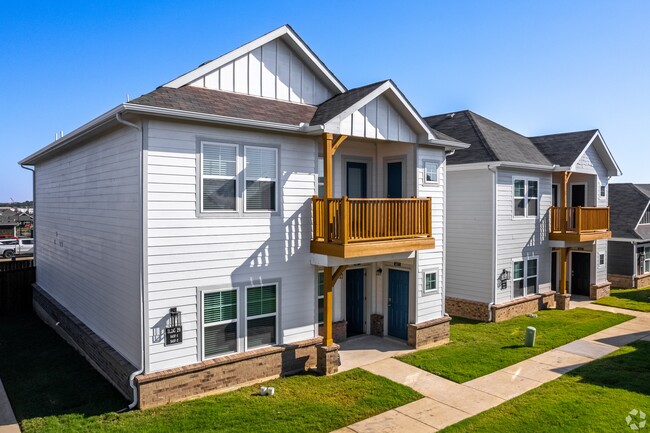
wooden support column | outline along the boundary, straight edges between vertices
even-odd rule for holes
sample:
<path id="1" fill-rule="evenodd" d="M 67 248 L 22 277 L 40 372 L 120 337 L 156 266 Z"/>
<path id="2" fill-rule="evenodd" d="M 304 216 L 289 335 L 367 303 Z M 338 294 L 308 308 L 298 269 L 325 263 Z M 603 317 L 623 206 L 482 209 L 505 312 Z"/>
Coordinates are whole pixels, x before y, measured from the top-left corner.
<path id="1" fill-rule="evenodd" d="M 561 253 L 560 262 L 561 260 L 560 269 L 560 294 L 567 294 L 567 268 L 568 252 L 568 248 L 561 248 Z"/>
<path id="2" fill-rule="evenodd" d="M 332 272 L 332 267 L 324 267 L 324 306 L 323 310 L 324 334 L 323 346 L 331 346 L 333 343 L 333 300 L 332 291 L 334 283 Z"/>
<path id="3" fill-rule="evenodd" d="M 572 173 L 570 172 L 563 172 L 562 193 L 562 208 L 560 213 L 562 218 L 561 225 L 562 229 L 561 230 L 562 233 L 566 233 L 570 215 L 567 209 L 568 207 L 568 183 Z"/>

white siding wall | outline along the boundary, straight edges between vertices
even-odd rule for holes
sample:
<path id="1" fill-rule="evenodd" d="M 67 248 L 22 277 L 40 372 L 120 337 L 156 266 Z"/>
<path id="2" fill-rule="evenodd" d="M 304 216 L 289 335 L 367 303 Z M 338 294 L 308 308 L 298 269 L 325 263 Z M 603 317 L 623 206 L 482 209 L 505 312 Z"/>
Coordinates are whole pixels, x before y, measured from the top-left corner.
<path id="1" fill-rule="evenodd" d="M 276 39 L 207 74 L 190 84 L 196 87 L 203 87 L 216 90 L 229 91 L 293 102 L 317 105 L 332 97 L 332 93 L 283 41 Z"/>
<path id="2" fill-rule="evenodd" d="M 312 139 L 151 121 L 149 129 L 148 154 L 148 263 L 150 370 L 156 371 L 200 361 L 199 333 L 200 320 L 198 308 L 197 287 L 229 287 L 246 283 L 281 279 L 280 304 L 279 308 L 280 344 L 315 337 L 315 270 L 310 264 L 311 209 L 309 200 L 315 192 L 316 145 Z M 224 214 L 213 217 L 197 217 L 197 196 L 200 192 L 197 182 L 196 150 L 199 139 L 230 142 L 279 146 L 280 178 L 278 188 L 281 213 L 273 216 L 266 214 Z M 178 307 L 182 312 L 184 339 L 182 344 L 164 347 L 160 333 L 171 307 Z"/>
<path id="3" fill-rule="evenodd" d="M 444 150 L 427 147 L 418 147 L 417 177 L 417 197 L 432 197 L 432 225 L 433 233 L 436 243 L 435 249 L 416 252 L 415 318 L 415 323 L 418 323 L 439 318 L 444 314 L 444 291 L 446 279 L 444 269 L 444 256 L 443 252 L 446 247 L 446 239 L 444 238 L 445 206 L 446 163 Z M 438 271 L 439 284 L 440 290 L 436 293 L 423 294 L 423 271 L 433 269 Z M 435 160 L 441 163 L 438 171 L 439 181 L 435 184 L 428 184 L 424 182 L 424 160 Z"/>
<path id="4" fill-rule="evenodd" d="M 493 262 L 494 229 L 493 225 L 494 213 L 493 191 L 494 185 L 493 173 L 486 169 L 479 170 L 447 171 L 448 182 L 446 207 L 447 215 L 447 236 L 448 240 L 446 254 L 446 296 L 488 303 L 492 301 L 494 289 L 492 281 L 494 275 Z"/>
<path id="5" fill-rule="evenodd" d="M 395 109 L 384 96 L 379 96 L 357 111 L 349 116 L 341 120 L 340 128 L 341 134 L 370 138 L 408 142 L 417 142 L 417 135 L 400 114 Z"/>
<path id="6" fill-rule="evenodd" d="M 594 254 L 592 267 L 596 269 L 595 276 L 595 281 L 592 282 L 595 284 L 600 284 L 608 281 L 607 268 L 607 255 L 608 240 L 597 240 L 596 242 L 595 249 L 596 253 Z M 604 254 L 605 258 L 605 264 L 601 266 L 599 259 L 600 254 Z"/>
<path id="7" fill-rule="evenodd" d="M 38 222 L 36 250 L 37 262 L 37 282 L 46 291 L 134 365 L 140 365 L 140 344 L 139 255 L 141 241 L 140 172 L 140 142 L 138 132 L 132 128 L 121 128 L 85 145 L 77 147 L 36 166 L 36 211 Z"/>
<path id="8" fill-rule="evenodd" d="M 513 260 L 536 256 L 538 260 L 538 276 L 539 292 L 550 291 L 550 267 L 551 250 L 548 241 L 549 214 L 548 210 L 551 205 L 551 174 L 547 173 L 518 170 L 498 169 L 497 178 L 497 276 L 505 268 L 512 272 Z M 516 177 L 530 178 L 538 180 L 540 204 L 539 213 L 539 218 L 514 218 L 513 187 L 513 180 Z M 513 300 L 512 278 L 507 289 L 497 289 L 497 304 Z"/>

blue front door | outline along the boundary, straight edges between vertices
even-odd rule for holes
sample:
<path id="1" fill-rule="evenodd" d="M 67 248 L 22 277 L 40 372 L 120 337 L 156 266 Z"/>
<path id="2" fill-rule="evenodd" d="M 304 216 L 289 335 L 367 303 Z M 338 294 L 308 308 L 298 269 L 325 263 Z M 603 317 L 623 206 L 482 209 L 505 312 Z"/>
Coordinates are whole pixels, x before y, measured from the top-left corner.
<path id="1" fill-rule="evenodd" d="M 408 309 L 409 301 L 408 297 L 409 289 L 409 272 L 395 269 L 389 269 L 388 296 L 388 335 L 406 340 L 408 336 Z"/>
<path id="2" fill-rule="evenodd" d="M 353 269 L 346 271 L 346 309 L 347 331 L 348 336 L 358 335 L 364 333 L 364 275 L 365 273 L 364 269 Z"/>

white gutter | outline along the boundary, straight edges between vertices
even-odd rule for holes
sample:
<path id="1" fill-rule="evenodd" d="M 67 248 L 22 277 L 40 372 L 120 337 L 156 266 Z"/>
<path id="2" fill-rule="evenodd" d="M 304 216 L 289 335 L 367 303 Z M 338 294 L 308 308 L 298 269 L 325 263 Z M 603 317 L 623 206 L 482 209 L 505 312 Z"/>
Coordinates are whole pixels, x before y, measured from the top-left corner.
<path id="1" fill-rule="evenodd" d="M 453 171 L 474 170 L 479 169 L 491 169 L 490 167 L 496 168 L 500 167 L 525 169 L 529 170 L 544 171 L 552 172 L 557 171 L 558 165 L 543 165 L 502 161 L 498 161 L 496 162 L 487 162 L 464 164 L 449 165 L 449 169 Z"/>
<path id="2" fill-rule="evenodd" d="M 493 278 L 491 279 L 492 289 L 492 300 L 488 306 L 488 322 L 492 322 L 492 307 L 496 304 L 497 294 L 497 287 L 496 283 L 497 279 L 497 251 L 498 253 L 497 244 L 497 208 L 496 192 L 497 184 L 497 166 L 488 164 L 487 168 L 492 174 L 493 181 L 492 184 L 492 203 L 494 206 L 493 212 L 491 212 L 493 231 L 493 245 L 492 262 Z"/>
<path id="3" fill-rule="evenodd" d="M 140 255 L 139 253 L 140 267 L 139 289 L 141 322 L 141 352 L 140 368 L 130 374 L 129 383 L 133 391 L 133 400 L 128 406 L 129 411 L 138 405 L 138 389 L 135 383 L 135 378 L 145 371 L 146 347 L 148 331 L 148 327 L 145 318 L 146 309 L 145 306 L 144 264 L 143 255 L 144 257 L 144 244 L 145 238 L 144 225 L 141 219 L 140 231 L 142 239 L 139 243 Z M 145 207 L 143 194 L 145 181 L 143 176 L 144 172 L 144 162 L 143 158 L 144 148 L 144 133 L 142 127 L 123 119 L 121 115 L 122 113 L 118 111 L 115 115 L 116 121 L 126 126 L 134 128 L 139 132 L 141 145 L 140 153 L 140 183 L 139 198 L 142 211 L 145 212 Z"/>

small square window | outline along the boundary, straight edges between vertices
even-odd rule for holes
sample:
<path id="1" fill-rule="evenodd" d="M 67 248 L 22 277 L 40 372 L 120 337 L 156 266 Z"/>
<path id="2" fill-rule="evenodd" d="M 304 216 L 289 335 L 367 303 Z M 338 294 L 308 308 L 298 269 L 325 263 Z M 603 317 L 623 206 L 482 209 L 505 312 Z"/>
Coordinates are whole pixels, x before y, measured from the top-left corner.
<path id="1" fill-rule="evenodd" d="M 600 255 L 599 253 L 599 266 L 604 266 L 605 264 L 605 254 L 601 253 Z"/>
<path id="2" fill-rule="evenodd" d="M 606 197 L 606 193 L 607 189 L 605 185 L 601 185 L 600 188 L 600 197 Z"/>
<path id="3" fill-rule="evenodd" d="M 438 281 L 437 272 L 433 271 L 433 272 L 429 271 L 424 273 L 424 293 L 434 293 L 438 291 Z"/>
<path id="4" fill-rule="evenodd" d="M 438 171 L 439 163 L 434 161 L 424 161 L 424 167 L 425 183 L 434 183 L 438 182 Z"/>

